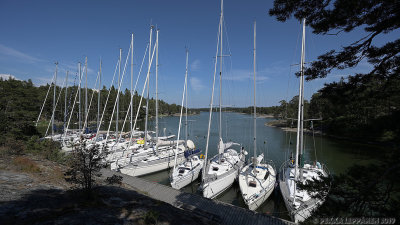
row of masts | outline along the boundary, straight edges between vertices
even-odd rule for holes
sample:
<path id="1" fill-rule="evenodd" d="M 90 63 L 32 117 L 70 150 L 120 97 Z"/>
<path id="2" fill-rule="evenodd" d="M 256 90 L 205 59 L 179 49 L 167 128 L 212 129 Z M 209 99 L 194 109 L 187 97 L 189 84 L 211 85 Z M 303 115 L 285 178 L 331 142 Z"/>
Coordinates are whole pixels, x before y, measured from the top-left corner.
<path id="1" fill-rule="evenodd" d="M 78 89 L 75 98 L 74 105 L 77 97 L 78 97 L 78 129 L 81 134 L 83 134 L 88 126 L 88 117 L 90 104 L 88 102 L 88 70 L 87 57 L 85 57 L 84 71 L 83 72 L 81 62 L 78 62 L 78 71 L 77 75 L 79 79 Z M 57 106 L 56 95 L 57 83 L 56 83 L 58 72 L 58 62 L 55 62 L 56 67 L 52 82 L 48 91 L 36 123 L 36 126 L 40 119 L 46 101 L 51 88 L 53 88 L 53 111 L 50 123 L 52 127 L 51 136 L 54 137 L 55 117 L 55 110 Z M 148 49 L 149 54 L 148 75 L 146 79 L 147 87 L 146 99 L 145 136 L 144 135 L 145 143 L 145 148 L 147 148 L 147 141 L 148 125 L 147 127 L 149 108 L 149 76 L 153 57 L 151 55 L 152 47 L 152 39 L 154 26 L 150 26 L 150 35 Z M 131 67 L 130 70 L 131 75 L 130 90 L 130 113 L 130 129 L 133 133 L 136 123 L 133 123 L 133 96 L 134 92 L 133 77 L 133 48 L 134 34 L 131 35 L 130 56 L 130 62 Z M 118 91 L 116 101 L 115 136 L 119 138 L 119 112 L 120 108 L 119 103 L 120 90 L 122 85 L 121 75 L 122 53 L 122 49 L 119 50 L 118 71 Z M 65 83 L 64 116 L 64 125 L 63 127 L 66 134 L 69 125 L 74 107 L 73 106 L 71 112 L 68 112 L 68 81 L 69 71 L 66 71 Z M 156 131 L 156 139 L 158 139 L 159 126 L 158 125 L 158 48 L 158 37 L 159 29 L 156 33 L 155 49 L 153 49 L 153 56 L 156 49 L 156 91 L 155 95 L 156 103 L 156 123 L 155 127 Z M 100 112 L 101 98 L 101 91 L 102 61 L 100 58 L 99 69 L 95 86 L 98 80 L 97 119 L 97 130 L 99 130 L 102 122 L 102 117 Z M 84 99 L 85 103 L 84 110 L 84 116 L 85 120 L 82 127 L 82 97 L 81 89 L 83 74 L 85 74 L 85 94 Z M 69 121 L 67 122 L 68 113 L 71 113 Z M 60 88 L 64 89 L 64 85 Z"/>

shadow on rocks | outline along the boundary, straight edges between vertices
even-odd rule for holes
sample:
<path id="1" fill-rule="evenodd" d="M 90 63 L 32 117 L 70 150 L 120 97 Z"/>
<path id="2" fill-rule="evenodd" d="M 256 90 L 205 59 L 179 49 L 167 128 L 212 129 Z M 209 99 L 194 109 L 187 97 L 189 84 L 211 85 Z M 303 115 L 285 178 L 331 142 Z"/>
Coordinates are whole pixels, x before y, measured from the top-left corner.
<path id="1" fill-rule="evenodd" d="M 0 218 L 1 224 L 108 224 L 209 224 L 210 221 L 203 217 L 187 211 L 178 209 L 166 203 L 152 199 L 135 191 L 114 186 L 99 186 L 94 189 L 92 196 L 89 199 L 82 190 L 72 190 L 66 191 L 58 189 L 41 189 L 28 192 L 20 198 L 16 200 L 1 202 L 0 209 Z"/>

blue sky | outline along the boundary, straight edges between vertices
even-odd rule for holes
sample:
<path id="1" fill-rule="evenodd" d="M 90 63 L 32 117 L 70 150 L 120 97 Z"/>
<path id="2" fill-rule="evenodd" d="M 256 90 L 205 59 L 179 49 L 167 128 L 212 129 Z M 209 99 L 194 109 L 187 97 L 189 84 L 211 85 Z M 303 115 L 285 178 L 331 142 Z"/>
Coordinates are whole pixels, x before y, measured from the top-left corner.
<path id="1" fill-rule="evenodd" d="M 21 80 L 31 79 L 37 85 L 49 83 L 55 68 L 54 62 L 59 61 L 59 78 L 56 83 L 61 84 L 66 70 L 70 70 L 70 77 L 76 74 L 78 61 L 84 62 L 84 57 L 88 56 L 89 78 L 89 88 L 94 86 L 101 56 L 103 63 L 103 84 L 109 87 L 119 54 L 119 48 L 123 48 L 123 63 L 129 48 L 131 32 L 135 34 L 134 47 L 134 77 L 136 78 L 149 37 L 150 22 L 159 28 L 159 88 L 160 98 L 170 103 L 179 103 L 183 87 L 185 68 L 185 47 L 189 48 L 189 107 L 208 107 L 210 101 L 220 8 L 220 2 L 215 0 L 189 1 L 185 0 L 167 1 L 163 0 L 131 1 L 108 1 L 104 0 L 90 1 L 29 1 L 1 0 L 0 5 L 0 74 L 10 74 Z M 292 20 L 282 24 L 267 14 L 272 5 L 272 1 L 259 0 L 249 1 L 225 1 L 224 12 L 225 16 L 224 53 L 232 56 L 224 58 L 223 87 L 223 105 L 247 106 L 252 104 L 253 32 L 253 21 L 257 20 L 257 106 L 277 105 L 280 100 L 288 99 L 297 94 L 298 82 L 294 75 L 299 67 L 290 65 L 300 62 L 300 25 L 298 21 Z M 306 62 L 315 60 L 317 56 L 331 49 L 337 49 L 352 42 L 363 35 L 363 31 L 359 30 L 350 34 L 342 34 L 338 36 L 317 36 L 307 32 Z M 327 78 L 306 83 L 306 97 L 308 98 L 327 82 L 331 82 L 355 72 L 366 72 L 372 67 L 363 61 L 355 70 L 335 71 Z M 393 38 L 397 34 L 391 34 L 377 39 L 378 44 Z M 122 87 L 130 87 L 130 66 Z M 138 86 L 140 94 L 145 79 L 141 79 Z M 150 93 L 154 95 L 154 79 L 152 79 Z"/>

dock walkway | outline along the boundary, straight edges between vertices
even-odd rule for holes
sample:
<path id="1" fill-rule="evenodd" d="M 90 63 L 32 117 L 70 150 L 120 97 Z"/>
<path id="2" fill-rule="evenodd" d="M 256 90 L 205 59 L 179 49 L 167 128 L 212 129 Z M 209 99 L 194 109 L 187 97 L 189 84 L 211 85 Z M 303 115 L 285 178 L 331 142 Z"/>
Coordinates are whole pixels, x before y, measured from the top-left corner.
<path id="1" fill-rule="evenodd" d="M 103 177 L 109 177 L 115 174 L 123 177 L 123 183 L 130 186 L 144 194 L 150 197 L 170 204 L 180 209 L 192 211 L 213 221 L 220 224 L 239 225 L 260 225 L 264 224 L 293 225 L 296 223 L 264 214 L 255 212 L 236 206 L 216 200 L 208 199 L 198 195 L 184 192 L 161 184 L 136 177 L 132 177 L 124 174 L 107 169 L 103 169 L 101 172 Z"/>

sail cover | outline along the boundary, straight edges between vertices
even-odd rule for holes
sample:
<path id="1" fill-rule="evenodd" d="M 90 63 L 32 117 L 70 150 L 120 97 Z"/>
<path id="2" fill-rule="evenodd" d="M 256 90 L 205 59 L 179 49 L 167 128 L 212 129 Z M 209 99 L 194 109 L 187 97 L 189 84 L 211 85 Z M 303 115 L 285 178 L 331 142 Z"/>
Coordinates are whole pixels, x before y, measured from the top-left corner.
<path id="1" fill-rule="evenodd" d="M 240 146 L 240 144 L 232 142 L 230 142 L 224 143 L 221 137 L 218 147 L 219 151 L 219 154 L 221 154 L 225 151 L 224 150 L 229 148 L 234 145 L 236 145 Z"/>

